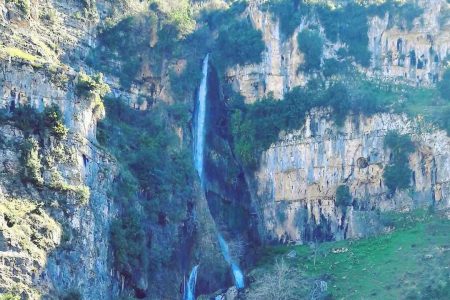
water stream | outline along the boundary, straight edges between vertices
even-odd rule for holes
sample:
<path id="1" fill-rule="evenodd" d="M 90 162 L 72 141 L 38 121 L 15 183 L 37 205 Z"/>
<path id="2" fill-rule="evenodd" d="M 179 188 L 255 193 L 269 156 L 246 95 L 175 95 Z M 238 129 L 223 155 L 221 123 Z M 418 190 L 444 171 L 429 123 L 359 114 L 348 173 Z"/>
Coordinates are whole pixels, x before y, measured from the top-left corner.
<path id="1" fill-rule="evenodd" d="M 195 289 L 197 277 L 198 269 L 198 265 L 194 266 L 190 274 L 188 282 L 186 286 L 185 287 L 184 300 L 195 300 Z"/>
<path id="2" fill-rule="evenodd" d="M 204 190 L 204 160 L 205 138 L 206 132 L 205 128 L 206 114 L 206 106 L 208 87 L 208 72 L 209 54 L 203 59 L 202 75 L 202 79 L 198 95 L 194 135 L 194 159 L 195 167 L 199 176 L 202 188 Z M 222 253 L 225 259 L 230 266 L 234 279 L 236 287 L 240 289 L 244 287 L 244 276 L 238 265 L 233 261 L 230 255 L 228 245 L 221 235 L 219 233 L 218 238 Z M 185 292 L 184 300 L 195 300 L 195 289 L 198 267 L 196 265 L 192 270 L 189 277 L 189 281 L 186 287 Z"/>

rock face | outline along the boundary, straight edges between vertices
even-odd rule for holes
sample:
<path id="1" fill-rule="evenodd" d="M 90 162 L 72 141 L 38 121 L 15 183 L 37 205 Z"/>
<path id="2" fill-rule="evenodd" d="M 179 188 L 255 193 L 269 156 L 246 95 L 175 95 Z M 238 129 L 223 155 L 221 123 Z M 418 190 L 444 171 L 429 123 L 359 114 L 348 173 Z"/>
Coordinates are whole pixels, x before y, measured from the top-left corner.
<path id="1" fill-rule="evenodd" d="M 261 11 L 257 4 L 251 3 L 246 11 L 246 13 L 251 20 L 254 27 L 262 32 L 263 40 L 266 46 L 266 50 L 262 53 L 262 62 L 256 65 L 236 66 L 228 71 L 226 80 L 233 86 L 234 90 L 242 94 L 246 99 L 246 103 L 251 103 L 260 98 L 271 93 L 276 98 L 282 98 L 285 92 L 292 87 L 305 84 L 306 82 L 305 74 L 297 71 L 303 60 L 303 55 L 298 51 L 297 35 L 302 26 L 299 23 L 299 27 L 291 37 L 285 39 L 281 35 L 279 21 L 275 19 L 270 13 Z"/>
<path id="2" fill-rule="evenodd" d="M 329 118 L 329 112 L 315 111 L 307 118 L 304 127 L 295 132 L 287 134 L 263 153 L 259 170 L 255 172 L 253 184 L 255 188 L 254 197 L 259 204 L 265 241 L 300 242 L 311 240 L 313 236 L 318 239 L 336 239 L 360 237 L 379 231 L 383 228 L 377 220 L 376 211 L 405 211 L 435 203 L 439 207 L 449 207 L 450 177 L 447 166 L 449 160 L 450 140 L 445 132 L 429 128 L 419 120 L 410 120 L 405 116 L 389 114 L 378 114 L 371 117 L 350 116 L 342 128 L 337 128 Z M 413 173 L 410 192 L 398 192 L 391 197 L 383 181 L 383 170 L 390 162 L 390 151 L 383 146 L 384 138 L 389 131 L 411 134 L 417 149 L 409 158 L 409 163 Z M 335 205 L 336 188 L 343 184 L 347 185 L 354 200 L 353 206 L 345 211 Z"/>
<path id="3" fill-rule="evenodd" d="M 418 1 L 418 3 L 424 10 L 423 16 L 415 19 L 411 30 L 395 26 L 391 28 L 388 13 L 384 18 L 374 17 L 368 20 L 370 29 L 367 33 L 369 40 L 369 49 L 372 54 L 372 66 L 363 71 L 368 74 L 379 75 L 391 79 L 400 79 L 415 85 L 428 85 L 437 82 L 450 53 L 450 26 L 448 14 L 450 4 L 444 0 Z M 303 19 L 291 37 L 283 37 L 280 31 L 280 25 L 278 20 L 268 12 L 262 10 L 258 4 L 254 3 L 249 5 L 246 14 L 252 22 L 255 28 L 261 30 L 266 47 L 262 55 L 262 63 L 255 65 L 236 66 L 228 70 L 226 78 L 236 92 L 241 93 L 245 98 L 247 103 L 252 103 L 256 100 L 271 93 L 276 98 L 282 98 L 285 92 L 296 86 L 304 85 L 310 75 L 298 69 L 304 61 L 303 54 L 298 50 L 297 35 L 307 24 L 312 23 L 323 30 L 314 18 Z M 324 58 L 335 57 L 338 49 L 346 46 L 340 42 L 334 43 L 327 41 L 324 51 Z"/>
<path id="4" fill-rule="evenodd" d="M 0 252 L 3 259 L 0 265 L 0 275 L 6 281 L 0 281 L 0 290 L 15 290 L 15 285 L 7 280 L 15 280 L 8 274 L 15 274 L 14 268 L 21 268 L 27 272 L 18 277 L 20 286 L 17 290 L 32 299 L 37 299 L 39 295 L 46 295 L 52 298 L 60 297 L 72 290 L 93 299 L 110 298 L 115 278 L 111 272 L 109 256 L 109 225 L 114 214 L 114 206 L 107 194 L 114 177 L 115 164 L 113 159 L 90 141 L 76 134 L 69 136 L 66 141 L 45 140 L 38 157 L 44 166 L 42 173 L 44 180 L 44 189 L 24 181 L 23 176 L 24 169 L 23 165 L 24 153 L 21 146 L 26 142 L 22 131 L 8 125 L 1 126 L 2 152 L 0 156 L 2 179 L 0 183 L 0 205 L 4 208 L 0 217 L 0 230 L 6 234 L 10 229 L 21 234 L 5 235 L 6 244 Z M 89 199 L 81 199 L 80 192 L 85 186 Z M 10 218 L 15 218 L 18 224 L 7 224 Z"/>
<path id="5" fill-rule="evenodd" d="M 414 20 L 414 25 L 412 29 L 389 28 L 389 16 L 387 13 L 384 18 L 375 17 L 370 20 L 370 26 L 368 34 L 369 40 L 369 48 L 372 53 L 372 69 L 376 72 L 381 72 L 381 75 L 387 78 L 404 80 L 416 85 L 429 85 L 436 82 L 440 77 L 443 65 L 448 58 L 450 51 L 450 25 L 448 15 L 450 9 L 448 1 L 435 0 L 431 1 L 419 1 L 419 5 L 425 10 L 422 16 Z"/>
<path id="6" fill-rule="evenodd" d="M 0 122 L 0 172 L 4 175 L 0 179 L 0 266 L 0 292 L 23 293 L 24 298 L 37 299 L 41 296 L 57 300 L 68 295 L 85 299 L 112 299 L 134 295 L 154 299 L 174 299 L 180 297 L 180 285 L 194 264 L 200 264 L 198 290 L 207 293 L 221 288 L 228 280 L 228 268 L 220 252 L 215 227 L 204 194 L 198 185 L 197 179 L 192 179 L 193 185 L 185 188 L 195 190 L 193 198 L 172 195 L 163 203 L 155 205 L 155 213 L 140 223 L 145 232 L 144 245 L 150 262 L 133 271 L 136 281 L 133 285 L 114 268 L 114 258 L 110 238 L 110 225 L 121 212 L 120 204 L 113 201 L 113 189 L 119 173 L 116 160 L 97 144 L 96 137 L 97 121 L 102 115 L 89 97 L 77 95 L 77 79 L 81 70 L 92 71 L 85 65 L 86 57 L 95 45 L 98 23 L 122 10 L 132 14 L 149 6 L 145 2 L 129 1 L 125 3 L 95 2 L 82 2 L 47 3 L 32 0 L 30 11 L 25 12 L 12 3 L 0 2 L 0 107 L 7 116 L 20 107 L 30 106 L 39 112 L 56 103 L 63 115 L 64 125 L 70 130 L 67 138 L 63 140 L 19 130 L 14 122 Z M 168 82 L 169 67 L 181 72 L 184 62 L 143 61 L 136 79 L 130 89 L 124 89 L 115 77 L 106 78 L 113 90 L 113 94 L 137 109 L 149 109 L 153 103 L 139 101 L 139 97 L 173 103 Z M 42 179 L 41 187 L 24 179 L 25 168 L 23 160 L 28 155 L 21 147 L 31 138 L 36 141 L 35 158 L 39 163 L 38 174 Z M 10 230 L 22 229 L 21 239 L 8 232 L 9 206 L 14 201 L 24 202 L 31 208 L 17 216 L 24 221 Z M 177 128 L 180 147 L 190 147 L 189 128 Z M 37 208 L 51 226 L 38 226 L 31 222 L 37 218 Z M 29 248 L 21 245 L 22 239 L 32 241 Z M 161 65 L 162 72 L 155 72 L 155 64 Z M 40 240 L 34 241 L 36 235 Z"/>
<path id="7" fill-rule="evenodd" d="M 77 73 L 61 60 L 68 61 L 86 53 L 92 25 L 72 16 L 83 8 L 74 3 L 54 4 L 31 0 L 30 11 L 19 10 L 15 4 L 2 1 L 0 5 L 0 38 L 2 42 L 0 49 L 0 106 L 7 115 L 19 107 L 30 106 L 40 112 L 46 107 L 55 104 L 62 110 L 65 126 L 70 130 L 67 138 L 60 140 L 51 136 L 37 134 L 19 130 L 13 122 L 2 121 L 0 128 L 1 151 L 0 160 L 0 231 L 2 235 L 0 249 L 0 293 L 10 291 L 31 299 L 42 297 L 57 299 L 69 294 L 82 296 L 86 299 L 110 299 L 118 290 L 120 280 L 112 268 L 109 236 L 111 222 L 118 211 L 109 195 L 116 173 L 116 161 L 97 145 L 95 134 L 98 115 L 87 98 L 76 96 L 75 85 Z M 38 163 L 37 174 L 42 180 L 42 184 L 37 185 L 25 179 L 27 152 L 23 146 L 31 139 L 36 141 L 34 160 Z M 52 13 L 51 20 L 43 17 L 44 13 Z"/>

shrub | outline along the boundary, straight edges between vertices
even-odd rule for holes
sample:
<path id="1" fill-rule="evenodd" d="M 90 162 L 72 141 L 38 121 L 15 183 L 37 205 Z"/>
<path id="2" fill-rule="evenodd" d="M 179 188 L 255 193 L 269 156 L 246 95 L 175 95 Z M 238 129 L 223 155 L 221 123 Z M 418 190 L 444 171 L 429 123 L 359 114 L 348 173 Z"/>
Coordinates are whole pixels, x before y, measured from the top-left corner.
<path id="1" fill-rule="evenodd" d="M 79 72 L 76 84 L 76 91 L 79 96 L 90 96 L 97 95 L 103 98 L 110 90 L 109 86 L 103 82 L 103 74 L 101 73 L 96 74 L 93 76 L 88 75 L 82 71 Z"/>
<path id="2" fill-rule="evenodd" d="M 12 119 L 17 127 L 21 130 L 24 131 L 25 135 L 36 134 L 43 132 L 43 124 L 42 115 L 29 105 L 18 107 L 13 110 Z"/>
<path id="3" fill-rule="evenodd" d="M 103 97 L 110 92 L 110 88 L 108 84 L 104 83 L 102 73 L 95 74 L 93 77 L 89 76 L 82 71 L 79 74 L 78 79 L 76 85 L 76 93 L 80 96 L 87 97 L 90 101 L 90 105 L 92 109 L 93 114 L 97 119 L 101 119 L 105 113 L 105 109 L 104 104 L 102 100 Z"/>
<path id="4" fill-rule="evenodd" d="M 351 205 L 353 201 L 352 197 L 350 193 L 349 187 L 345 185 L 339 185 L 336 191 L 336 200 L 335 205 L 342 208 L 346 207 Z"/>
<path id="5" fill-rule="evenodd" d="M 6 0 L 6 3 L 14 3 L 25 15 L 29 15 L 30 11 L 30 0 Z"/>
<path id="6" fill-rule="evenodd" d="M 39 187 L 42 187 L 44 182 L 41 173 L 41 161 L 39 157 L 39 145 L 37 141 L 33 138 L 29 138 L 24 141 L 21 148 L 22 155 L 22 159 L 24 167 L 23 178 L 25 181 L 29 181 L 35 184 Z"/>
<path id="7" fill-rule="evenodd" d="M 307 16 L 310 12 L 311 4 L 309 4 L 307 0 L 275 0 L 266 2 L 265 6 L 271 13 L 277 17 L 280 23 L 280 28 L 281 32 L 285 38 L 292 36 L 295 30 L 300 24 L 301 20 L 303 16 Z"/>
<path id="8" fill-rule="evenodd" d="M 51 134 L 60 139 L 64 139 L 67 135 L 68 131 L 68 128 L 63 124 L 62 119 L 62 114 L 59 108 L 56 104 L 52 104 L 51 106 L 45 107 L 43 114 L 43 119 L 45 127 L 50 129 L 51 133 Z"/>
<path id="9" fill-rule="evenodd" d="M 393 193 L 398 189 L 404 189 L 409 187 L 412 171 L 409 166 L 409 155 L 415 151 L 415 146 L 408 135 L 401 135 L 396 132 L 390 132 L 385 136 L 384 145 L 391 150 L 391 158 L 392 156 L 391 164 L 384 169 L 383 176 L 384 181 L 390 192 Z"/>
<path id="10" fill-rule="evenodd" d="M 18 295 L 14 295 L 9 293 L 5 294 L 0 294 L 0 300 L 19 300 L 22 298 Z"/>
<path id="11" fill-rule="evenodd" d="M 114 220 L 111 226 L 111 241 L 114 252 L 115 263 L 120 273 L 130 280 L 133 275 L 134 269 L 139 269 L 142 264 L 145 257 L 144 253 L 145 247 L 144 248 L 145 234 L 142 225 L 141 217 L 138 211 L 132 208 L 133 209 L 127 211 L 126 215 L 121 216 L 121 218 Z"/>
<path id="12" fill-rule="evenodd" d="M 80 205 L 86 205 L 89 203 L 90 195 L 90 190 L 88 186 L 82 185 L 71 185 L 66 183 L 61 175 L 56 168 L 51 169 L 51 174 L 50 182 L 46 186 L 52 189 L 67 193 L 73 193 L 78 199 Z"/>
<path id="13" fill-rule="evenodd" d="M 349 113 L 351 109 L 350 96 L 347 88 L 345 84 L 341 82 L 337 82 L 330 87 L 326 92 L 325 96 L 323 99 L 321 104 L 324 106 L 329 106 L 333 108 L 333 114 L 335 121 L 338 126 L 342 126 L 348 113 Z"/>
<path id="14" fill-rule="evenodd" d="M 262 37 L 262 33 L 258 30 L 254 29 L 248 21 L 245 20 L 241 21 L 232 22 L 230 26 L 224 26 L 220 29 L 216 48 L 218 59 L 218 64 L 221 66 L 226 67 L 234 65 L 240 65 L 258 63 L 261 61 L 261 54 L 265 47 Z"/>
<path id="15" fill-rule="evenodd" d="M 305 58 L 305 61 L 302 67 L 305 71 L 309 71 L 321 69 L 320 68 L 323 51 L 323 41 L 319 33 L 313 30 L 305 29 L 299 33 L 297 38 L 298 42 L 299 48 L 304 54 Z"/>

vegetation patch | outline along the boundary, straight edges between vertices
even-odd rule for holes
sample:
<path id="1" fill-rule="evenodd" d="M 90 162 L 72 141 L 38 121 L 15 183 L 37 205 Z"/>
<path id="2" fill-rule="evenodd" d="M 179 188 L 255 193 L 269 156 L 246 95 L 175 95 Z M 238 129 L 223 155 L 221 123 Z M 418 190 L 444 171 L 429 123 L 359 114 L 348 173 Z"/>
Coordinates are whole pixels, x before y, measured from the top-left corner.
<path id="1" fill-rule="evenodd" d="M 370 62 L 370 53 L 368 49 L 368 40 L 367 33 L 369 28 L 368 22 L 369 18 L 377 15 L 383 17 L 388 11 L 390 16 L 389 23 L 389 27 L 396 26 L 406 29 L 411 29 L 415 18 L 419 17 L 424 12 L 417 4 L 397 1 L 393 0 L 377 1 L 375 5 L 364 1 L 349 1 L 345 4 L 327 1 L 289 0 L 279 0 L 267 2 L 265 6 L 280 22 L 280 27 L 285 37 L 290 37 L 299 26 L 302 19 L 314 15 L 318 17 L 320 24 L 324 27 L 326 36 L 330 41 L 335 42 L 339 39 L 348 46 L 348 55 L 353 57 L 355 61 L 363 66 L 369 66 Z"/>
<path id="2" fill-rule="evenodd" d="M 305 71 L 311 71 L 320 69 L 323 51 L 323 41 L 318 31 L 306 29 L 299 33 L 297 38 L 298 42 L 299 48 L 305 56 L 305 61 L 301 68 Z"/>
<path id="3" fill-rule="evenodd" d="M 416 88 L 405 85 L 369 79 L 357 72 L 349 65 L 338 61 L 333 61 L 334 67 L 336 71 L 343 65 L 341 73 L 330 72 L 330 76 L 326 82 L 312 79 L 305 87 L 297 87 L 286 93 L 282 101 L 273 99 L 270 95 L 251 104 L 245 104 L 241 96 L 233 94 L 229 101 L 231 133 L 232 131 L 234 149 L 238 156 L 245 165 L 251 168 L 257 167 L 260 154 L 278 140 L 280 131 L 289 131 L 302 128 L 305 116 L 313 107 L 330 107 L 334 111 L 331 115 L 337 125 L 341 127 L 349 114 L 359 114 L 370 116 L 376 113 L 390 112 L 395 113 L 405 113 L 414 118 L 420 115 L 425 121 L 444 129 L 450 131 L 450 103 L 442 98 L 436 88 Z"/>
<path id="4" fill-rule="evenodd" d="M 3 217 L 6 222 L 6 226 L 0 228 L 5 238 L 9 238 L 12 244 L 28 254 L 39 262 L 40 266 L 44 266 L 48 252 L 58 245 L 61 237 L 61 226 L 53 220 L 37 203 L 28 200 L 16 199 L 6 199 L 0 202 L 0 217 Z"/>
<path id="5" fill-rule="evenodd" d="M 389 132 L 386 136 L 383 145 L 391 150 L 391 163 L 384 169 L 383 176 L 384 182 L 389 189 L 393 194 L 398 189 L 404 189 L 410 186 L 412 171 L 409 166 L 409 155 L 415 151 L 415 147 L 409 135 L 402 135 L 395 132 Z"/>
<path id="6" fill-rule="evenodd" d="M 343 208 L 345 208 L 352 205 L 353 200 L 348 186 L 344 185 L 339 185 L 336 192 L 336 206 Z"/>
<path id="7" fill-rule="evenodd" d="M 250 273 L 254 281 L 249 289 L 249 296 L 265 290 L 260 286 L 265 283 L 264 276 L 271 273 L 277 269 L 276 265 L 282 261 L 286 264 L 285 271 L 294 272 L 295 276 L 288 276 L 289 273 L 284 272 L 282 285 L 291 287 L 291 292 L 296 297 L 286 299 L 307 299 L 314 289 L 316 281 L 324 281 L 327 285 L 327 299 L 446 299 L 450 286 L 447 267 L 450 262 L 449 240 L 450 221 L 442 216 L 425 211 L 416 211 L 409 214 L 389 213 L 391 228 L 396 228 L 391 232 L 384 235 L 358 240 L 350 240 L 338 242 L 329 242 L 321 244 L 317 247 L 303 246 L 290 247 L 286 246 L 272 247 L 268 248 L 261 254 L 258 267 Z M 266 298 L 262 295 L 260 299 Z"/>
<path id="8" fill-rule="evenodd" d="M 10 47 L 0 47 L 0 55 L 2 54 L 10 57 L 22 59 L 31 63 L 32 64 L 38 61 L 38 57 L 35 56 L 26 52 L 18 48 Z"/>
<path id="9" fill-rule="evenodd" d="M 13 3 L 21 10 L 23 14 L 28 15 L 29 15 L 30 11 L 30 0 L 6 0 L 6 3 Z"/>
<path id="10" fill-rule="evenodd" d="M 104 83 L 103 78 L 103 74 L 99 73 L 92 76 L 88 75 L 82 71 L 81 71 L 78 76 L 76 84 L 76 91 L 77 95 L 88 98 L 89 99 L 93 114 L 98 118 L 102 118 L 105 114 L 105 110 L 102 98 L 111 91 L 108 84 Z"/>
<path id="11" fill-rule="evenodd" d="M 261 54 L 265 47 L 262 37 L 262 33 L 259 31 L 254 29 L 250 22 L 246 20 L 235 21 L 228 25 L 222 25 L 219 31 L 219 35 L 217 41 L 217 45 L 215 53 L 217 53 L 217 59 L 216 61 L 223 71 L 226 67 L 256 63 L 261 62 Z"/>
<path id="12" fill-rule="evenodd" d="M 111 231 L 111 239 L 114 251 L 116 267 L 132 285 L 136 283 L 135 271 L 144 268 L 150 263 L 170 262 L 169 251 L 158 251 L 158 241 L 149 241 L 149 236 L 145 233 L 142 225 L 150 219 L 155 225 L 158 221 L 159 216 L 163 211 L 168 220 L 178 220 L 183 217 L 180 213 L 184 213 L 184 209 L 179 207 L 192 197 L 192 189 L 194 175 L 192 157 L 190 150 L 180 146 L 177 138 L 170 124 L 175 116 L 180 123 L 187 119 L 183 114 L 183 110 L 156 107 L 151 111 L 137 111 L 124 104 L 121 99 L 109 98 L 106 100 L 107 118 L 99 123 L 97 136 L 100 143 L 106 147 L 117 158 L 120 165 L 119 175 L 113 196 L 122 208 L 122 213 L 112 226 Z M 150 253 L 146 252 L 150 243 Z M 167 111 L 177 112 L 168 115 Z M 180 124 L 186 128 L 186 123 Z"/>

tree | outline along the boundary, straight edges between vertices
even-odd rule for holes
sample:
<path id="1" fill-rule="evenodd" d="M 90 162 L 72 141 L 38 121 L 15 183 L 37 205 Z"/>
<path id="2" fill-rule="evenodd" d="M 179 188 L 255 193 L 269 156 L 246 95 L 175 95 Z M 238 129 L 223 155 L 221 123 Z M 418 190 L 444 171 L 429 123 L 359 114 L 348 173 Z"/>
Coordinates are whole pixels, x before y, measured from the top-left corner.
<path id="1" fill-rule="evenodd" d="M 252 288 L 249 293 L 247 299 L 252 300 L 266 299 L 279 300 L 285 300 L 296 299 L 295 294 L 295 288 L 297 285 L 295 281 L 292 270 L 282 258 L 281 260 L 276 262 L 274 269 L 270 272 L 265 273 L 261 279 L 254 283 Z"/>
<path id="2" fill-rule="evenodd" d="M 323 41 L 321 37 L 318 32 L 313 30 L 305 29 L 299 33 L 297 38 L 299 49 L 303 52 L 305 57 L 305 61 L 302 67 L 305 71 L 317 70 L 320 69 L 322 55 L 323 53 Z"/>
<path id="3" fill-rule="evenodd" d="M 410 137 L 405 134 L 402 135 L 396 132 L 389 132 L 386 136 L 383 145 L 391 150 L 392 156 L 391 164 L 384 169 L 383 176 L 384 181 L 391 193 L 398 189 L 406 189 L 409 185 L 412 172 L 409 166 L 409 156 L 415 149 L 414 145 Z"/>
<path id="4" fill-rule="evenodd" d="M 246 64 L 259 63 L 261 60 L 261 54 L 265 47 L 262 37 L 261 31 L 255 30 L 249 22 L 244 20 L 245 21 L 234 22 L 229 26 L 224 26 L 219 32 L 217 43 L 217 49 L 222 66 L 242 65 Z"/>
<path id="5" fill-rule="evenodd" d="M 336 206 L 343 208 L 351 205 L 353 200 L 349 190 L 349 187 L 345 185 L 339 185 L 336 192 Z"/>

